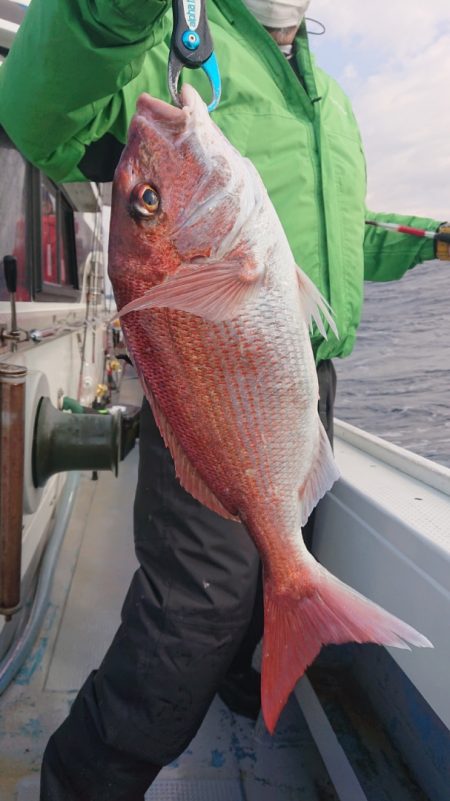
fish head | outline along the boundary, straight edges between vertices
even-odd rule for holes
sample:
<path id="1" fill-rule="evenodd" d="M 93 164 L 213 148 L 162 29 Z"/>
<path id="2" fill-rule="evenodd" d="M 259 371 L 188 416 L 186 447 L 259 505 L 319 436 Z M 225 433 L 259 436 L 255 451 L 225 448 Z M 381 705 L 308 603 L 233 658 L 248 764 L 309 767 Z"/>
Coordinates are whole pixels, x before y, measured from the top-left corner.
<path id="1" fill-rule="evenodd" d="M 205 104 L 192 86 L 184 85 L 181 92 L 182 108 L 177 108 L 144 93 L 138 98 L 136 113 L 130 124 L 128 140 L 114 177 L 111 217 L 109 254 L 109 272 L 119 308 L 193 261 L 222 259 L 238 244 L 245 222 L 265 191 L 261 181 L 251 163 L 237 152 L 210 118 Z"/>

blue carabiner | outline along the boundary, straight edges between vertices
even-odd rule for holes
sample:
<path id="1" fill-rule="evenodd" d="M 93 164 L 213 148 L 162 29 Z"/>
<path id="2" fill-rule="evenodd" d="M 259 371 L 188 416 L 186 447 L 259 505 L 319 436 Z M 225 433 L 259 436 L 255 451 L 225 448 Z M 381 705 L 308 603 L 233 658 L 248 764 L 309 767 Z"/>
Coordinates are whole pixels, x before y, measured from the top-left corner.
<path id="1" fill-rule="evenodd" d="M 212 89 L 213 97 L 211 102 L 208 106 L 208 111 L 210 112 L 216 109 L 219 103 L 221 96 L 221 79 L 217 59 L 215 54 L 213 51 L 209 58 L 200 66 L 207 76 Z"/>
<path id="2" fill-rule="evenodd" d="M 206 15 L 206 8 L 204 0 L 172 0 L 174 22 L 170 50 L 168 66 L 168 88 L 173 101 L 176 105 L 181 106 L 178 89 L 180 75 L 183 68 L 202 69 L 207 77 L 212 91 L 212 100 L 208 106 L 208 111 L 212 111 L 218 106 L 221 95 L 221 78 Z"/>

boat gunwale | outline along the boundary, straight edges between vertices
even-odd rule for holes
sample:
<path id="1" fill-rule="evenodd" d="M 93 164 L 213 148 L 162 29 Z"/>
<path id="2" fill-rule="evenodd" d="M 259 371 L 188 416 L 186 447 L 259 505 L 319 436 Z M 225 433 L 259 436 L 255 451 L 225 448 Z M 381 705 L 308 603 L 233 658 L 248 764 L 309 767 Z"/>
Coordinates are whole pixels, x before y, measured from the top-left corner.
<path id="1" fill-rule="evenodd" d="M 414 479 L 450 497 L 450 469 L 440 464 L 394 444 L 385 439 L 378 437 L 339 419 L 335 419 L 335 437 L 350 445 L 366 454 L 378 459 L 387 465 Z"/>

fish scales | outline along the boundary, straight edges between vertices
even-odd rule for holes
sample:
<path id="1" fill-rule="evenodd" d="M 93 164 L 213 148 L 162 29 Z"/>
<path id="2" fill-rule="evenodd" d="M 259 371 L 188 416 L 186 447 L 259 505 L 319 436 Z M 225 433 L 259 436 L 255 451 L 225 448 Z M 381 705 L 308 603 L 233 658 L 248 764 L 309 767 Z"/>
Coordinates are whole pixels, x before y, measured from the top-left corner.
<path id="1" fill-rule="evenodd" d="M 338 477 L 338 470 L 317 410 L 318 384 L 307 324 L 313 319 L 323 336 L 334 323 L 329 308 L 307 276 L 295 265 L 287 239 L 256 170 L 227 141 L 212 122 L 201 99 L 190 86 L 182 89 L 183 109 L 174 108 L 145 94 L 139 99 L 128 141 L 114 178 L 109 259 L 109 270 L 126 339 L 165 442 L 171 451 L 179 480 L 196 498 L 220 514 L 242 521 L 260 552 L 264 570 L 264 631 L 262 673 L 262 705 L 265 721 L 271 732 L 292 688 L 325 643 L 373 642 L 400 647 L 432 645 L 425 637 L 327 572 L 305 548 L 300 529 L 316 504 Z"/>
<path id="2" fill-rule="evenodd" d="M 149 313 L 149 321 L 127 327 L 127 339 L 133 352 L 144 337 L 153 343 L 153 351 L 140 359 L 140 370 L 165 416 L 172 421 L 172 427 L 183 450 L 192 461 L 199 458 L 202 476 L 210 476 L 209 485 L 226 508 L 243 519 L 251 515 L 247 507 L 257 505 L 257 497 L 249 490 L 256 485 L 263 502 L 282 493 L 289 494 L 297 486 L 302 464 L 308 456 L 301 438 L 295 439 L 296 418 L 306 401 L 304 389 L 306 382 L 292 382 L 282 354 L 290 351 L 294 363 L 301 363 L 300 341 L 296 328 L 287 336 L 279 336 L 270 341 L 258 322 L 260 315 L 256 307 L 251 318 L 245 314 L 234 323 L 208 324 L 198 318 L 194 321 L 182 312 L 156 313 L 156 323 L 150 319 L 155 313 Z M 286 381 L 291 384 L 280 396 L 279 387 Z M 286 537 L 292 533 L 292 522 L 287 526 Z M 292 498 L 293 511 L 297 515 L 297 502 Z M 286 460 L 291 471 L 286 476 Z M 274 428 L 278 429 L 276 438 L 272 435 Z M 160 357 L 155 359 L 156 349 Z"/>

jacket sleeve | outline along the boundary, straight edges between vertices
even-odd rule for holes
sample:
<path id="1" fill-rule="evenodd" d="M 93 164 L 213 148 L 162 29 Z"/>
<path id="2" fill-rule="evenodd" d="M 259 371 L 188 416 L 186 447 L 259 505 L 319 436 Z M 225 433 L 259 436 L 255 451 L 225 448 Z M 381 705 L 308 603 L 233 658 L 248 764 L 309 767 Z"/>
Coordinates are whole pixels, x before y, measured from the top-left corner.
<path id="1" fill-rule="evenodd" d="M 424 261 L 436 259 L 435 244 L 433 240 L 395 232 L 366 225 L 364 247 L 364 276 L 365 280 L 382 282 L 399 279 L 410 269 Z M 382 213 L 366 211 L 366 219 L 383 222 L 389 222 L 434 231 L 440 226 L 441 222 L 428 218 Z"/>
<path id="2" fill-rule="evenodd" d="M 117 145 L 125 143 L 128 120 L 124 108 L 124 89 L 133 79 L 138 81 L 147 51 L 164 37 L 168 21 L 164 19 L 170 0 L 42 0 L 33 0 L 18 32 L 11 50 L 0 70 L 0 122 L 23 155 L 56 181 L 74 181 L 94 178 L 80 168 L 89 146 L 114 132 Z M 104 175 L 103 180 L 110 180 L 111 176 Z"/>

